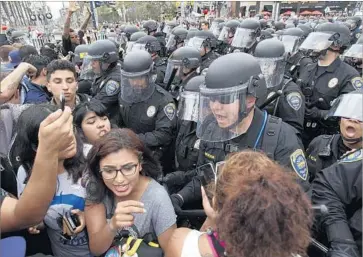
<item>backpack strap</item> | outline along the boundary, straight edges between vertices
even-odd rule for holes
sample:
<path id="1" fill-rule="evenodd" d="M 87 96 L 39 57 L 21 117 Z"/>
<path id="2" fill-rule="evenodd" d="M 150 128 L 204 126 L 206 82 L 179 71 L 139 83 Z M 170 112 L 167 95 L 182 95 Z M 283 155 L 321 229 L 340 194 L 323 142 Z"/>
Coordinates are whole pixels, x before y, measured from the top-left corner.
<path id="1" fill-rule="evenodd" d="M 281 130 L 282 120 L 281 118 L 278 118 L 274 116 L 269 115 L 267 124 L 263 138 L 262 145 L 262 149 L 265 154 L 270 158 L 274 160 L 274 156 L 276 148 L 277 148 L 279 135 Z"/>

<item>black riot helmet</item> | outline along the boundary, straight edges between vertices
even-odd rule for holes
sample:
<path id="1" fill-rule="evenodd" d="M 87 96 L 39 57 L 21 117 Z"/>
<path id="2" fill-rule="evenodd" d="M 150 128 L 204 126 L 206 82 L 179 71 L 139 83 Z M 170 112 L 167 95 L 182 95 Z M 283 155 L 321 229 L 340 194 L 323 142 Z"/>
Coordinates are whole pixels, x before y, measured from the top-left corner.
<path id="1" fill-rule="evenodd" d="M 159 54 L 160 50 L 161 52 L 161 47 L 160 43 L 157 39 L 157 38 L 153 36 L 148 35 L 138 39 L 134 44 L 132 50 L 132 51 L 137 50 L 145 50 L 149 52 L 151 54 Z"/>
<path id="2" fill-rule="evenodd" d="M 180 79 L 182 79 L 189 74 L 195 70 L 199 67 L 200 67 L 202 60 L 199 51 L 193 47 L 184 46 L 175 50 L 169 57 L 166 72 L 165 71 L 164 83 L 168 83 L 169 80 L 172 75 L 174 69 L 178 69 L 177 73 Z"/>
<path id="3" fill-rule="evenodd" d="M 261 30 L 261 34 L 259 40 L 260 38 L 260 41 L 267 39 L 273 38 L 273 37 L 272 33 L 268 30 Z"/>
<path id="4" fill-rule="evenodd" d="M 206 75 L 205 82 L 200 88 L 200 103 L 199 116 L 197 128 L 197 136 L 202 140 L 213 142 L 224 142 L 240 135 L 245 132 L 240 130 L 240 123 L 253 109 L 253 105 L 247 102 L 247 96 L 252 96 L 258 99 L 262 97 L 264 102 L 267 92 L 266 84 L 258 62 L 252 55 L 244 53 L 232 53 L 220 57 L 211 63 Z"/>
<path id="5" fill-rule="evenodd" d="M 242 21 L 242 22 L 236 31 L 232 42 L 231 45 L 232 46 L 236 48 L 240 48 L 245 49 L 246 52 L 256 43 L 257 39 L 260 35 L 261 34 L 261 30 L 259 21 L 253 18 L 249 18 Z"/>
<path id="6" fill-rule="evenodd" d="M 132 51 L 134 43 L 140 38 L 145 36 L 147 35 L 146 33 L 142 31 L 137 31 L 139 32 L 136 32 L 131 35 L 129 40 L 126 45 L 126 54 L 127 54 Z"/>
<path id="7" fill-rule="evenodd" d="M 100 62 L 101 72 L 105 71 L 109 65 L 105 65 L 107 64 L 111 64 L 115 63 L 119 60 L 118 51 L 116 48 L 115 44 L 109 40 L 105 39 L 107 40 L 98 40 L 90 44 L 89 47 L 88 52 L 87 59 L 98 61 Z"/>
<path id="8" fill-rule="evenodd" d="M 315 32 L 310 33 L 308 37 L 303 42 L 300 47 L 301 50 L 309 51 L 314 56 L 326 55 L 326 50 L 335 51 L 330 47 L 336 47 L 340 49 L 338 51 L 342 53 L 347 46 L 349 45 L 350 41 L 350 31 L 345 25 L 336 23 L 323 23 L 325 24 L 320 24 L 317 28 Z"/>
<path id="9" fill-rule="evenodd" d="M 135 50 L 126 55 L 121 72 L 121 96 L 122 100 L 128 103 L 136 103 L 144 101 L 148 99 L 152 94 L 154 92 L 155 86 L 152 80 L 153 65 L 153 61 L 149 53 L 143 50 Z"/>
<path id="10" fill-rule="evenodd" d="M 279 38 L 283 43 L 284 44 L 286 53 L 292 54 L 296 52 L 301 43 L 303 39 L 304 33 L 300 28 L 297 28 L 293 27 L 295 28 L 290 28 L 283 30 L 283 34 L 279 36 Z"/>
<path id="11" fill-rule="evenodd" d="M 287 23 L 285 27 L 286 29 L 295 28 L 295 25 L 292 23 Z"/>
<path id="12" fill-rule="evenodd" d="M 184 40 L 187 38 L 188 30 L 185 30 L 187 29 L 180 27 L 178 27 L 173 29 L 169 37 L 167 42 L 166 47 L 169 52 L 173 52 L 176 49 L 181 45 L 184 45 Z"/>
<path id="13" fill-rule="evenodd" d="M 255 48 L 254 55 L 259 63 L 261 68 L 262 73 L 265 79 L 267 88 L 278 87 L 281 83 L 283 79 L 286 63 L 285 53 L 285 49 L 284 44 L 280 41 L 274 38 L 275 39 L 269 39 L 259 42 Z"/>
<path id="14" fill-rule="evenodd" d="M 304 39 L 307 38 L 308 35 L 312 32 L 312 28 L 308 25 L 304 24 L 300 24 L 296 27 L 299 28 L 303 31 L 303 34 L 304 32 L 303 37 Z"/>
<path id="15" fill-rule="evenodd" d="M 172 30 L 179 25 L 178 24 L 178 23 L 174 21 L 166 23 L 164 27 L 162 32 L 165 33 L 165 34 L 167 37 L 170 33 L 171 35 Z"/>
<path id="16" fill-rule="evenodd" d="M 224 24 L 223 28 L 219 36 L 218 40 L 228 43 L 230 43 L 232 38 L 233 38 L 237 29 L 240 24 L 241 23 L 237 20 L 230 20 Z"/>
<path id="17" fill-rule="evenodd" d="M 285 29 L 286 26 L 284 22 L 280 21 L 278 21 L 274 23 L 274 28 L 276 31 Z"/>
<path id="18" fill-rule="evenodd" d="M 359 16 L 352 16 L 354 17 L 350 17 L 347 21 L 348 25 L 349 23 L 350 30 L 353 30 L 360 27 L 362 23 L 362 18 Z"/>
<path id="19" fill-rule="evenodd" d="M 72 60 L 73 63 L 78 65 L 80 66 L 83 62 L 83 60 L 88 54 L 89 45 L 81 44 L 76 47 L 74 51 L 74 56 Z"/>
<path id="20" fill-rule="evenodd" d="M 125 26 L 125 27 L 123 31 L 123 34 L 124 32 L 128 40 L 130 40 L 132 34 L 139 31 L 138 27 L 133 25 L 129 25 Z"/>
<path id="21" fill-rule="evenodd" d="M 180 99 L 178 103 L 178 108 L 177 115 L 179 120 L 198 122 L 199 104 L 199 89 L 201 85 L 205 83 L 205 77 L 200 75 L 194 77 L 190 79 L 184 87 L 181 93 L 180 94 Z"/>
<path id="22" fill-rule="evenodd" d="M 151 34 L 149 33 L 156 32 L 158 28 L 158 26 L 157 22 L 153 20 L 148 20 L 150 21 L 146 21 L 143 25 L 143 30 L 149 35 Z"/>
<path id="23" fill-rule="evenodd" d="M 210 31 L 197 31 L 194 37 L 188 41 L 187 46 L 195 47 L 198 51 L 209 49 L 209 51 L 205 51 L 205 53 L 206 53 L 213 49 L 217 46 L 217 40 L 213 33 Z"/>

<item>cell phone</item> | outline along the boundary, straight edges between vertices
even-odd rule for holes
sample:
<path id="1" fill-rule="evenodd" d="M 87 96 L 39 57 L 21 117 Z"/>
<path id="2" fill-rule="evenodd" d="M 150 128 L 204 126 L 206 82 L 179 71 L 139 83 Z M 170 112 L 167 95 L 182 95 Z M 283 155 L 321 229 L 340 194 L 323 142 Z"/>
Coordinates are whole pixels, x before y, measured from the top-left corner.
<path id="1" fill-rule="evenodd" d="M 216 177 L 216 174 L 212 163 L 208 163 L 197 167 L 197 171 L 202 183 L 203 187 L 207 187 L 211 182 L 215 181 Z"/>
<path id="2" fill-rule="evenodd" d="M 63 112 L 64 111 L 65 105 L 65 98 L 63 93 L 61 93 L 60 96 L 60 108 Z"/>

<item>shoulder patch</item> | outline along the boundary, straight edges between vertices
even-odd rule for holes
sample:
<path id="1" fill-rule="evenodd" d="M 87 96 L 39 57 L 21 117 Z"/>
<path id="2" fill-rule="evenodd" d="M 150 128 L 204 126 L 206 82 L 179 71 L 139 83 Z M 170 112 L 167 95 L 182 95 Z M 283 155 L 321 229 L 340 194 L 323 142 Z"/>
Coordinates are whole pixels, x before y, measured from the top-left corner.
<path id="1" fill-rule="evenodd" d="M 361 35 L 361 33 L 356 33 L 355 38 L 356 36 L 356 40 L 357 38 L 358 40 Z"/>
<path id="2" fill-rule="evenodd" d="M 355 77 L 351 80 L 351 82 L 353 86 L 356 90 L 361 89 L 363 88 L 363 78 L 359 76 Z"/>
<path id="3" fill-rule="evenodd" d="M 363 156 L 363 152 L 361 148 L 360 150 L 359 150 L 349 153 L 340 160 L 339 162 L 343 162 L 347 163 L 348 162 L 352 162 L 361 161 Z"/>
<path id="4" fill-rule="evenodd" d="M 107 96 L 111 96 L 116 95 L 119 91 L 120 87 L 120 83 L 114 80 L 110 80 L 106 83 L 105 88 Z"/>
<path id="5" fill-rule="evenodd" d="M 308 169 L 307 162 L 304 155 L 303 151 L 300 149 L 298 149 L 290 155 L 291 167 L 292 165 L 292 167 L 299 177 L 305 181 L 308 177 Z"/>
<path id="6" fill-rule="evenodd" d="M 302 104 L 302 98 L 300 94 L 301 93 L 295 92 L 290 92 L 286 97 L 286 99 L 290 107 L 297 111 L 301 108 Z"/>
<path id="7" fill-rule="evenodd" d="M 169 120 L 173 120 L 175 116 L 176 112 L 176 108 L 174 103 L 168 103 L 164 108 L 164 112 L 166 116 L 167 116 Z"/>

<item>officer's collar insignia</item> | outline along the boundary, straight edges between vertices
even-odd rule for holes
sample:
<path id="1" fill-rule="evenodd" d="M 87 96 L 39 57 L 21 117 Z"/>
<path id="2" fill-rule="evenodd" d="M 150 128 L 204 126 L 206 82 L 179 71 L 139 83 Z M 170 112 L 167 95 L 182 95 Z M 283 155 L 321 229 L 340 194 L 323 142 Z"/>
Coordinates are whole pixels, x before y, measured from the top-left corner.
<path id="1" fill-rule="evenodd" d="M 306 180 L 308 177 L 308 168 L 306 160 L 303 152 L 301 149 L 297 149 L 295 152 L 290 155 L 290 158 L 291 164 L 294 170 L 301 179 Z"/>
<path id="2" fill-rule="evenodd" d="M 351 80 L 351 82 L 353 86 L 356 90 L 363 89 L 363 78 L 359 76 L 355 77 Z"/>
<path id="3" fill-rule="evenodd" d="M 353 162 L 362 160 L 363 154 L 363 153 L 362 149 L 360 149 L 353 152 L 349 152 L 347 155 L 343 155 L 343 158 L 339 161 L 342 162 Z"/>

